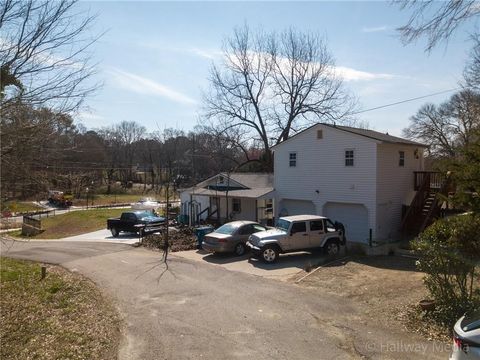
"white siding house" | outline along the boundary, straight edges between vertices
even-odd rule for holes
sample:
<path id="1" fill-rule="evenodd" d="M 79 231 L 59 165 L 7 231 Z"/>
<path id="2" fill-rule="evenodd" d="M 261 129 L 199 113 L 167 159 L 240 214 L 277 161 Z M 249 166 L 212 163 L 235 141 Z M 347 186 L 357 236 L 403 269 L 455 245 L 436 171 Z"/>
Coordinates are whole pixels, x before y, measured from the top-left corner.
<path id="1" fill-rule="evenodd" d="M 347 240 L 367 244 L 371 235 L 373 240 L 380 241 L 397 237 L 401 221 L 402 205 L 409 205 L 413 195 L 413 183 L 414 171 L 423 171 L 423 155 L 424 145 L 407 140 L 374 131 L 326 124 L 316 124 L 273 147 L 274 155 L 274 179 L 276 216 L 303 214 L 315 214 L 327 216 L 334 220 L 342 222 L 346 228 Z"/>

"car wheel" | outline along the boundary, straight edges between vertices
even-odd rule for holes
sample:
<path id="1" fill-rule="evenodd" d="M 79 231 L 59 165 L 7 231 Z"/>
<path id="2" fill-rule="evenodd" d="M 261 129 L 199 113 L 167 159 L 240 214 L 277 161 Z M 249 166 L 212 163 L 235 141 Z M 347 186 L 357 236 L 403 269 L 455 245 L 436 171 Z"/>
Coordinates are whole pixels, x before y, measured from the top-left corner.
<path id="1" fill-rule="evenodd" d="M 324 245 L 324 250 L 327 255 L 332 255 L 330 256 L 338 255 L 340 251 L 340 247 L 338 241 L 330 240 Z"/>
<path id="2" fill-rule="evenodd" d="M 119 232 L 118 229 L 114 228 L 112 228 L 111 231 L 112 236 L 115 237 L 115 238 L 119 236 Z"/>
<path id="3" fill-rule="evenodd" d="M 278 259 L 279 253 L 277 248 L 273 246 L 269 245 L 269 246 L 264 247 L 262 251 L 262 259 L 267 263 L 273 263 L 277 261 Z"/>
<path id="4" fill-rule="evenodd" d="M 246 247 L 244 243 L 239 243 L 235 246 L 234 251 L 234 253 L 235 255 L 240 256 L 244 255 L 246 251 Z"/>

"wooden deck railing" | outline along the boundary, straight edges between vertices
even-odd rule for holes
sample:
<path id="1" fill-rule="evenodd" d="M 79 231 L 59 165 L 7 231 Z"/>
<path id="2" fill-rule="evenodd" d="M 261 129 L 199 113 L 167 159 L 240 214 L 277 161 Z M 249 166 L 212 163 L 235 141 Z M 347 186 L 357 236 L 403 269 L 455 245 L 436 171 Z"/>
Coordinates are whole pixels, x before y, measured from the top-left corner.
<path id="1" fill-rule="evenodd" d="M 445 176 L 443 173 L 434 171 L 414 171 L 414 191 L 418 191 L 421 187 L 427 177 L 429 182 L 429 187 L 432 189 L 440 189 L 444 182 Z"/>

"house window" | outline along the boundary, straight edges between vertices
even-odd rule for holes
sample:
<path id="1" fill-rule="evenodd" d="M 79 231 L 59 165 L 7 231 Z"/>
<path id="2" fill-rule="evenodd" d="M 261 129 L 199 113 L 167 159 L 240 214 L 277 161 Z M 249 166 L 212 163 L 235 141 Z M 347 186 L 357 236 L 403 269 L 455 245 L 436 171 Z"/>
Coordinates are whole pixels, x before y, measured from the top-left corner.
<path id="1" fill-rule="evenodd" d="M 323 130 L 317 130 L 317 139 L 322 139 L 323 137 Z"/>
<path id="2" fill-rule="evenodd" d="M 233 198 L 232 201 L 232 211 L 236 213 L 240 213 L 241 211 L 241 200 L 237 198 Z"/>
<path id="3" fill-rule="evenodd" d="M 399 151 L 399 166 L 402 167 L 405 165 L 405 152 L 403 151 Z"/>
<path id="4" fill-rule="evenodd" d="M 345 150 L 345 166 L 354 166 L 354 150 Z"/>
<path id="5" fill-rule="evenodd" d="M 296 167 L 297 159 L 297 154 L 296 152 L 293 152 L 289 153 L 289 166 L 292 167 Z"/>

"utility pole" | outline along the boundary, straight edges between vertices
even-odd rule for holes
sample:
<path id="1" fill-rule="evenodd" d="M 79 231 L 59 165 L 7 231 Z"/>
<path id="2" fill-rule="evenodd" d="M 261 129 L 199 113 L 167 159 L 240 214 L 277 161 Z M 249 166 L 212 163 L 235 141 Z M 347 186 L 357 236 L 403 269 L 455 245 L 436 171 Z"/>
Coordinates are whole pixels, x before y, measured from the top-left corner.
<path id="1" fill-rule="evenodd" d="M 195 134 L 192 134 L 192 161 L 191 159 L 192 165 L 192 173 L 193 187 L 192 192 L 190 196 L 190 209 L 189 224 L 190 226 L 194 225 L 193 214 L 194 216 L 194 202 L 193 204 L 195 189 L 196 182 L 195 179 Z"/>

